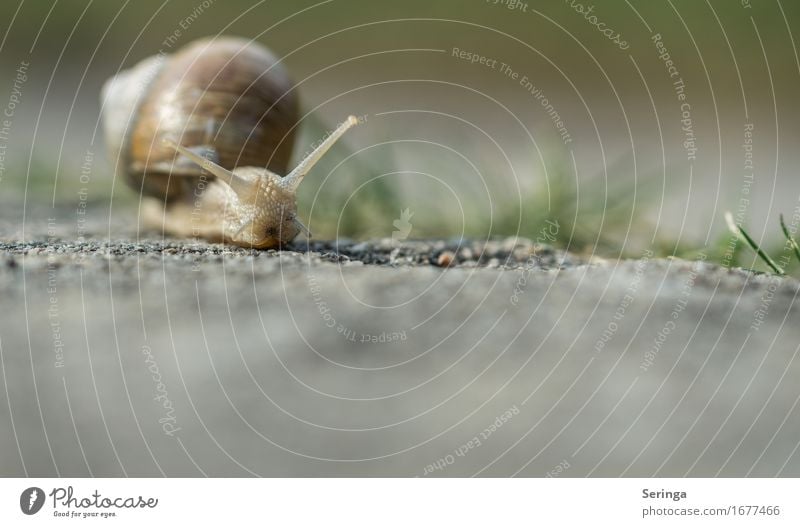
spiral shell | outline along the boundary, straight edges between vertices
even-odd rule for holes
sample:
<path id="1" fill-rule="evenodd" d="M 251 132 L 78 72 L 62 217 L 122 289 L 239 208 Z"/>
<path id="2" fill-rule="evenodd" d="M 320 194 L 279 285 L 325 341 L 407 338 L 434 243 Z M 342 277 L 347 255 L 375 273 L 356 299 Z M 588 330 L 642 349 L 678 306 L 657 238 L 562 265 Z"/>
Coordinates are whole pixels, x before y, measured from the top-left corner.
<path id="1" fill-rule="evenodd" d="M 180 196 L 187 186 L 176 183 L 170 176 L 201 176 L 203 169 L 183 157 L 176 157 L 174 148 L 165 146 L 165 140 L 173 141 L 229 169 L 239 166 L 265 167 L 279 174 L 286 173 L 294 144 L 294 130 L 298 117 L 298 103 L 291 80 L 283 67 L 269 50 L 257 43 L 238 38 L 225 37 L 195 41 L 171 55 L 157 55 L 144 60 L 131 69 L 120 73 L 107 81 L 103 88 L 103 118 L 107 145 L 118 174 L 123 176 L 130 186 L 146 195 L 169 200 Z"/>

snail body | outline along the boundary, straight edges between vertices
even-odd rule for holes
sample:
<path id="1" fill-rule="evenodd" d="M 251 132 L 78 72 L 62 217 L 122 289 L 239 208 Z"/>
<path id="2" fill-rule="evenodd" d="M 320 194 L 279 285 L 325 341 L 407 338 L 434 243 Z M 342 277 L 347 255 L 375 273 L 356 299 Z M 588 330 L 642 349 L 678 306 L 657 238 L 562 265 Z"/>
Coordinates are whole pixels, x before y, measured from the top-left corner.
<path id="1" fill-rule="evenodd" d="M 247 247 L 270 248 L 290 241 L 302 230 L 311 235 L 297 218 L 296 191 L 304 176 L 341 135 L 358 121 L 351 116 L 285 177 L 295 138 L 294 132 L 298 118 L 298 103 L 289 78 L 284 69 L 265 47 L 247 40 L 227 37 L 214 40 L 197 40 L 171 55 L 151 57 L 109 79 L 103 87 L 103 119 L 108 150 L 120 176 L 142 196 L 141 211 L 144 222 L 169 234 L 181 237 L 199 237 L 216 242 L 227 242 Z"/>

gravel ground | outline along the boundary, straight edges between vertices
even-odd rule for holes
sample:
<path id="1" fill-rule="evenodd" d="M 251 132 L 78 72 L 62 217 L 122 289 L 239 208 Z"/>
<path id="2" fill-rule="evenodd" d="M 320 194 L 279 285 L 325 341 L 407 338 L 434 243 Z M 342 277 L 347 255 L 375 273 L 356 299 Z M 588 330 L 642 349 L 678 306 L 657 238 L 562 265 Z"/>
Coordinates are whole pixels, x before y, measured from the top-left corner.
<path id="1" fill-rule="evenodd" d="M 536 244 L 525 238 L 512 237 L 500 240 L 430 240 L 426 241 L 414 240 L 395 242 L 390 238 L 368 241 L 339 240 L 335 241 L 302 241 L 293 243 L 281 250 L 255 250 L 196 241 L 166 240 L 145 240 L 134 243 L 127 240 L 118 240 L 110 242 L 92 241 L 74 241 L 44 238 L 34 241 L 0 241 L 0 248 L 8 266 L 22 265 L 22 255 L 48 258 L 59 265 L 67 265 L 78 262 L 102 262 L 108 259 L 124 260 L 131 257 L 139 257 L 154 261 L 186 262 L 196 264 L 221 261 L 226 258 L 234 265 L 279 257 L 293 257 L 312 264 L 325 261 L 348 265 L 372 265 L 396 267 L 403 266 L 409 267 L 424 266 L 507 269 L 555 269 L 572 267 L 581 262 L 580 258 L 546 245 Z"/>
<path id="2" fill-rule="evenodd" d="M 252 251 L 190 241 L 142 239 L 124 221 L 101 218 L 83 226 L 84 241 L 75 241 L 74 210 L 27 211 L 25 227 L 11 221 L 0 225 L 0 275 L 4 310 L 0 324 L 0 474 L 8 476 L 255 476 L 394 476 L 756 476 L 800 476 L 800 430 L 797 304 L 798 281 L 680 260 L 587 261 L 526 240 L 369 242 L 302 242 L 285 251 Z"/>

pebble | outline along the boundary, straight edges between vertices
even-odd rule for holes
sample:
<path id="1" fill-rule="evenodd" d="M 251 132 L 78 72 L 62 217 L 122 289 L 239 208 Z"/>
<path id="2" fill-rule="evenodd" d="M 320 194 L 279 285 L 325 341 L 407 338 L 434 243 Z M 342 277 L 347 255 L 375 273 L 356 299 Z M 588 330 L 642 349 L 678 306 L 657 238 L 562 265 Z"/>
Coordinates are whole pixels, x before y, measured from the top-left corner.
<path id="1" fill-rule="evenodd" d="M 349 251 L 358 253 L 359 252 L 367 252 L 369 251 L 371 247 L 369 243 L 365 242 L 362 242 L 357 244 L 353 245 L 349 248 Z"/>
<path id="2" fill-rule="evenodd" d="M 449 267 L 454 263 L 455 255 L 450 251 L 444 251 L 440 253 L 435 263 L 440 267 Z"/>

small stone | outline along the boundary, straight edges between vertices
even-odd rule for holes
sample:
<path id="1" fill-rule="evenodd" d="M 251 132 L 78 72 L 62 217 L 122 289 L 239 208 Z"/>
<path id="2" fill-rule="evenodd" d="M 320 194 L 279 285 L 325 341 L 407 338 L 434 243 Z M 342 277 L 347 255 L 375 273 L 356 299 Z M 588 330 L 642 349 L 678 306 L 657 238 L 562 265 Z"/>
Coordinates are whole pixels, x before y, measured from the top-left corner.
<path id="1" fill-rule="evenodd" d="M 518 247 L 523 246 L 531 246 L 532 244 L 531 240 L 523 237 L 516 236 L 508 237 L 501 242 L 501 250 L 509 253 Z"/>
<path id="2" fill-rule="evenodd" d="M 535 255 L 537 251 L 536 246 L 524 246 L 522 247 L 516 247 L 512 252 L 513 259 L 517 261 L 524 261 Z"/>
<path id="3" fill-rule="evenodd" d="M 455 255 L 450 251 L 444 251 L 440 253 L 435 263 L 440 267 L 449 267 L 454 263 Z"/>
<path id="4" fill-rule="evenodd" d="M 352 253 L 358 254 L 359 253 L 366 253 L 371 247 L 369 243 L 365 242 L 362 242 L 351 246 L 348 250 Z"/>

